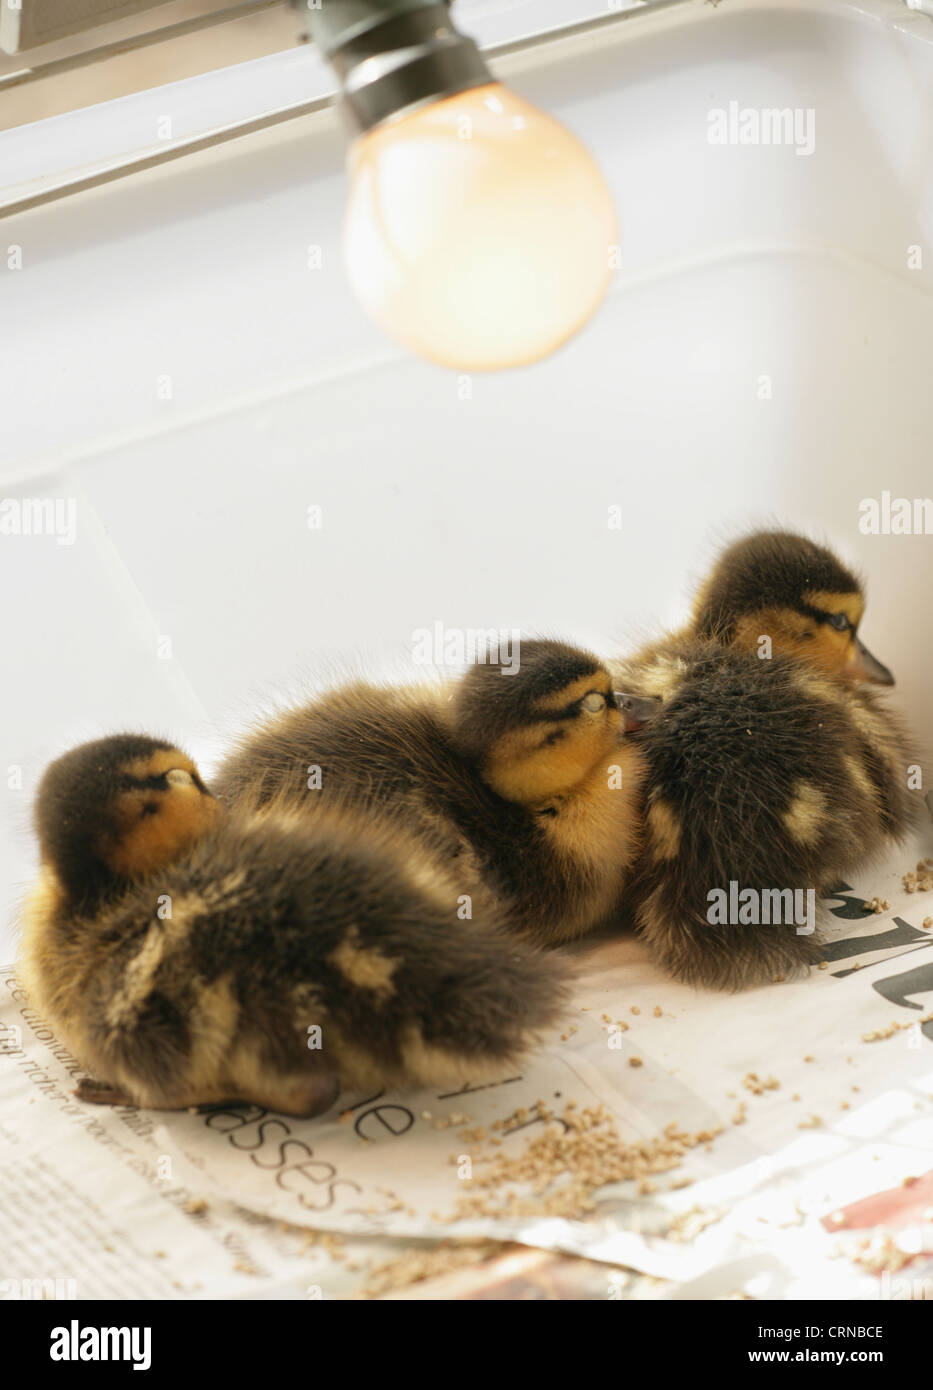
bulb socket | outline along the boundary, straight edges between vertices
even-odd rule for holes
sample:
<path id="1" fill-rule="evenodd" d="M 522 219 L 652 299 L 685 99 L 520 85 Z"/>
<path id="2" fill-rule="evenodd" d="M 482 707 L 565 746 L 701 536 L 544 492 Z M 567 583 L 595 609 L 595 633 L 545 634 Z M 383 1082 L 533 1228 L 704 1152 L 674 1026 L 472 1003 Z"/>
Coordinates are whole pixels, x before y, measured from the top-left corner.
<path id="1" fill-rule="evenodd" d="M 307 4 L 307 0 L 295 0 L 297 7 L 305 12 L 310 35 L 334 69 L 340 82 L 338 104 L 344 119 L 355 134 L 362 133 L 420 106 L 495 81 L 474 41 L 454 28 L 448 4 L 438 0 L 321 0 L 320 9 Z"/>

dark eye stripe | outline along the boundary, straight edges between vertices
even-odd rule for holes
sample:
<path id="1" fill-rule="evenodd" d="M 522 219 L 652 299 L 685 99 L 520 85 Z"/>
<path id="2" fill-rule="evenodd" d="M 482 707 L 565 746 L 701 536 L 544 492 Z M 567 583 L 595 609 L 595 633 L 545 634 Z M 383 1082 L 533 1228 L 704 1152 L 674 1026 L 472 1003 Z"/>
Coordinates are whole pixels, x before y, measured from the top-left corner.
<path id="1" fill-rule="evenodd" d="M 542 722 L 553 722 L 574 718 L 579 714 L 579 701 L 576 701 L 564 709 L 547 711 L 530 711 L 527 717 L 529 721 Z"/>
<path id="2" fill-rule="evenodd" d="M 846 621 L 844 627 L 835 629 L 843 631 L 854 626 L 845 614 L 835 614 L 801 603 L 797 608 L 798 612 L 814 619 L 818 622 L 835 626 L 831 619 L 838 617 L 844 617 Z"/>
<path id="3" fill-rule="evenodd" d="M 139 790 L 167 790 L 167 784 L 164 774 L 139 777 L 128 774 L 122 774 L 119 780 L 120 786 L 126 789 Z"/>

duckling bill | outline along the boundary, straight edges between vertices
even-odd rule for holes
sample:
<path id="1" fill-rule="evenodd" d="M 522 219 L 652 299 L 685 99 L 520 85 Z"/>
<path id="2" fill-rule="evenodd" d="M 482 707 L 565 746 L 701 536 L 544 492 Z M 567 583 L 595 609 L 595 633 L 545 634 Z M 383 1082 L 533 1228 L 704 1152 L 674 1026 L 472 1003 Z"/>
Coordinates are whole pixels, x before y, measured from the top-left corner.
<path id="1" fill-rule="evenodd" d="M 147 736 L 119 735 L 77 748 L 50 765 L 39 787 L 35 816 L 43 872 L 26 910 L 19 967 L 33 1002 L 89 1073 L 78 1092 L 86 1100 L 173 1109 L 244 1100 L 284 1113 L 312 1116 L 331 1107 L 340 1089 L 465 1083 L 502 1075 L 559 1015 L 565 996 L 565 970 L 558 958 L 540 954 L 513 938 L 493 904 L 478 895 L 473 922 L 457 920 L 457 886 L 426 859 L 421 845 L 398 828 L 335 805 L 309 820 L 271 802 L 260 812 L 227 812 L 206 789 L 194 764 L 177 748 Z"/>

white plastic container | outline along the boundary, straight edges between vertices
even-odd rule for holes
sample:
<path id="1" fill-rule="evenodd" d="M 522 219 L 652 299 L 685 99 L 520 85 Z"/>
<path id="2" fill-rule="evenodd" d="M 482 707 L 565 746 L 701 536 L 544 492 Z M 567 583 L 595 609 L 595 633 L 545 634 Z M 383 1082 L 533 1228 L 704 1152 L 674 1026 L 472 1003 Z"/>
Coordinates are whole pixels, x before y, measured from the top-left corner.
<path id="1" fill-rule="evenodd" d="M 34 870 L 28 807 L 43 764 L 74 741 L 125 728 L 151 729 L 206 753 L 262 703 L 350 667 L 410 676 L 412 633 L 431 624 L 566 635 L 611 653 L 683 615 L 691 584 L 720 540 L 773 520 L 828 539 L 869 578 L 865 642 L 897 673 L 900 701 L 929 739 L 931 535 L 864 534 L 865 503 L 932 494 L 933 21 L 894 0 L 688 3 L 638 15 L 595 42 L 558 43 L 500 69 L 519 92 L 558 115 L 590 145 L 608 177 L 622 217 L 622 266 L 607 304 L 590 327 L 554 359 L 523 372 L 462 378 L 405 358 L 370 326 L 349 296 L 340 262 L 344 140 L 333 119 L 298 121 L 0 222 L 2 497 L 60 501 L 60 535 L 0 536 L 5 659 L 1 721 L 3 923 Z M 801 112 L 796 143 L 712 144 L 711 132 L 770 109 Z M 191 94 L 187 82 L 146 96 L 149 116 Z M 94 112 L 105 126 L 141 109 L 117 101 Z M 21 154 L 36 130 L 3 136 L 0 157 Z M 22 271 L 5 270 L 9 245 L 22 247 Z"/>

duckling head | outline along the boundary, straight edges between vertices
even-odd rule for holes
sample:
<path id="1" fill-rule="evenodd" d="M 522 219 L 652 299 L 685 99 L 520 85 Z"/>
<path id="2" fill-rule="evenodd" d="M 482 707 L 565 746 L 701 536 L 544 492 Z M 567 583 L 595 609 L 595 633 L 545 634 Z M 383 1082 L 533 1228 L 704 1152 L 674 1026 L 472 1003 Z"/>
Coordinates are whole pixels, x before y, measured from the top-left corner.
<path id="1" fill-rule="evenodd" d="M 574 790 L 617 750 L 623 731 L 623 715 L 613 694 L 611 676 L 593 655 L 556 641 L 538 639 L 521 642 L 518 661 L 507 667 L 496 661 L 474 665 L 459 683 L 453 702 L 453 727 L 460 750 L 476 760 L 485 781 L 504 799 L 531 806 Z"/>
<path id="2" fill-rule="evenodd" d="M 42 776 L 36 799 L 35 823 L 43 866 L 54 873 L 71 907 L 85 910 L 132 882 L 156 872 L 185 852 L 214 822 L 220 805 L 207 790 L 190 758 L 169 743 L 143 735 L 127 734 L 108 737 L 73 748 L 50 765 Z"/>
<path id="3" fill-rule="evenodd" d="M 700 638 L 713 638 L 746 650 L 759 651 L 762 637 L 770 638 L 771 650 L 807 661 L 823 671 L 885 685 L 895 684 L 893 674 L 869 652 L 857 634 L 865 609 L 864 589 L 856 576 L 828 549 L 798 535 L 780 530 L 752 534 L 725 549 L 699 594 L 694 608 L 694 631 Z"/>

